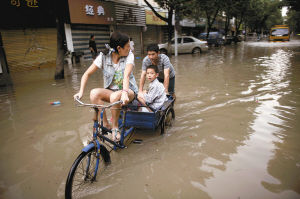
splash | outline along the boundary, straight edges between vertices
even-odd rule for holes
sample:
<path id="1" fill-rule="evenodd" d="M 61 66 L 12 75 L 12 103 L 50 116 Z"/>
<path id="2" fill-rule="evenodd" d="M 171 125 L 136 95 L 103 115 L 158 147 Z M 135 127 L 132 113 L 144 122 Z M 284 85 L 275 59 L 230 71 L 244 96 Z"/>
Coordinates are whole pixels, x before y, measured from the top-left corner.
<path id="1" fill-rule="evenodd" d="M 245 42 L 245 45 L 257 47 L 272 47 L 270 48 L 279 47 L 300 47 L 300 40 L 292 40 L 288 42 L 270 42 L 266 41 L 258 42 Z"/>

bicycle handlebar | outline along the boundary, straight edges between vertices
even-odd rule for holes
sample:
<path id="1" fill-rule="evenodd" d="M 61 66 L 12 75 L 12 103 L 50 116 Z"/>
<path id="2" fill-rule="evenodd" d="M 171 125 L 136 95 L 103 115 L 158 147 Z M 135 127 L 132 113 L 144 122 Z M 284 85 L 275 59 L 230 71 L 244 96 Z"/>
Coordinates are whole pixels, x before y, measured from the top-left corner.
<path id="1" fill-rule="evenodd" d="M 91 104 L 88 104 L 81 101 L 80 100 L 79 98 L 75 98 L 76 101 L 82 106 L 94 107 L 97 108 L 95 107 L 100 108 L 109 108 L 113 106 L 118 104 L 122 104 L 123 102 L 122 100 L 112 103 L 108 105 Z"/>

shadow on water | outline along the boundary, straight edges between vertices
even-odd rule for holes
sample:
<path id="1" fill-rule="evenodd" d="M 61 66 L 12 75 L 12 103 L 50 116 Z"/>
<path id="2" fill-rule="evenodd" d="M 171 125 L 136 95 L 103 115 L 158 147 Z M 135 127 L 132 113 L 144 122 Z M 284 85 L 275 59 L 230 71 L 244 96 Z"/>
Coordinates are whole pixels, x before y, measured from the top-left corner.
<path id="1" fill-rule="evenodd" d="M 285 45 L 267 45 L 262 42 L 239 43 L 241 44 L 211 49 L 209 52 L 198 55 L 182 55 L 170 58 L 176 70 L 176 92 L 177 100 L 175 106 L 176 118 L 172 127 L 162 136 L 154 132 L 138 130 L 132 139 L 137 138 L 143 139 L 142 144 L 130 144 L 127 149 L 111 153 L 112 163 L 91 187 L 83 198 L 239 198 L 300 198 L 299 177 L 299 129 L 299 74 L 299 42 Z M 73 161 L 90 138 L 92 125 L 91 120 L 92 110 L 75 106 L 72 96 L 79 89 L 81 76 L 91 62 L 86 62 L 81 64 L 65 66 L 66 79 L 57 81 L 53 80 L 54 69 L 50 68 L 13 75 L 14 86 L 10 88 L 1 88 L 0 93 L 1 126 L 0 143 L 0 198 L 63 198 L 65 179 Z M 101 71 L 90 78 L 82 100 L 88 101 L 90 89 L 103 86 Z M 134 73 L 138 82 L 141 72 L 141 59 L 137 59 Z M 60 106 L 51 106 L 50 102 L 60 100 Z"/>

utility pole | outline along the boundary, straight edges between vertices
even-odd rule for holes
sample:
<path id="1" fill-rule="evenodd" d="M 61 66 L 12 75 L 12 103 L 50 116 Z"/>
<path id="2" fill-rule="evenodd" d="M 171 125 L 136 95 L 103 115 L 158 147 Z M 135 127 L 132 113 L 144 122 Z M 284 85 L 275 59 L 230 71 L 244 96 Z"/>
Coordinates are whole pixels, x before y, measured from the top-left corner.
<path id="1" fill-rule="evenodd" d="M 175 41 L 175 57 L 179 56 L 178 55 L 178 43 L 177 39 L 178 37 L 177 32 L 177 28 L 179 24 L 177 23 L 179 23 L 178 18 L 176 14 L 176 8 L 174 11 L 174 16 L 173 14 L 174 18 L 174 35 L 175 39 L 174 37 Z"/>
<path id="2" fill-rule="evenodd" d="M 178 56 L 178 47 L 177 38 L 177 34 L 176 25 L 174 25 L 174 33 L 175 39 L 174 37 L 175 41 L 175 57 Z"/>

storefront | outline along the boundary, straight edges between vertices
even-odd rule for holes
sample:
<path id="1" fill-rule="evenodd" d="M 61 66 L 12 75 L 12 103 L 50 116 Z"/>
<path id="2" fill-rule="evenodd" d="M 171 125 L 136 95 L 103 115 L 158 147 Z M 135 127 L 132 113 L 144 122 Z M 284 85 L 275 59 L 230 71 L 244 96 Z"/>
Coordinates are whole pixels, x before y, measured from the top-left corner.
<path id="1" fill-rule="evenodd" d="M 152 43 L 158 43 L 156 44 L 167 42 L 167 38 L 168 34 L 167 29 L 167 23 L 159 18 L 150 10 L 145 10 L 146 14 L 146 30 L 144 33 L 144 48 L 146 52 L 146 46 Z M 166 17 L 166 13 L 162 12 L 158 12 L 161 16 Z"/>
<path id="2" fill-rule="evenodd" d="M 139 6 L 135 5 L 123 4 L 115 3 L 116 25 L 115 30 L 128 34 L 132 39 L 134 43 L 135 54 L 138 55 L 142 54 L 143 50 L 143 31 L 146 25 L 145 14 L 145 12 L 144 7 Z"/>
<path id="3" fill-rule="evenodd" d="M 1 25 L 0 29 L 3 42 L 3 47 L 6 53 L 7 63 L 10 72 L 24 71 L 51 65 L 52 66 L 55 62 L 56 58 L 56 48 L 57 50 L 56 42 L 57 34 L 54 14 L 49 10 L 53 6 L 46 2 L 32 1 L 10 0 L 12 1 L 2 1 L 0 6 L 6 10 L 6 12 L 1 12 L 0 16 L 1 18 Z"/>
<path id="4" fill-rule="evenodd" d="M 93 58 L 89 49 L 89 44 L 90 36 L 94 34 L 98 52 L 105 48 L 104 44 L 109 43 L 110 33 L 112 29 L 115 22 L 114 6 L 112 2 L 102 2 L 95 0 L 68 0 L 69 4 L 70 24 L 65 24 L 65 31 L 68 51 L 73 52 L 79 52 L 83 53 L 83 58 L 87 60 Z"/>

